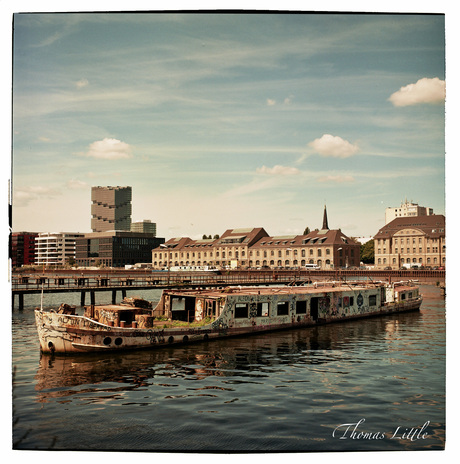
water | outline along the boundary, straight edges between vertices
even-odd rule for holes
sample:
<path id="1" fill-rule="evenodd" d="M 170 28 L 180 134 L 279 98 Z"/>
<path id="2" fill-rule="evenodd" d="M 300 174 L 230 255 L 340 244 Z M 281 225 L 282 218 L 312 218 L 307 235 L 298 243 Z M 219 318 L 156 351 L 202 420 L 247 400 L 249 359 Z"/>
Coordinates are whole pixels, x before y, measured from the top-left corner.
<path id="1" fill-rule="evenodd" d="M 15 309 L 12 314 L 14 447 L 18 449 L 184 451 L 245 451 L 250 452 L 281 451 L 438 450 L 445 447 L 445 302 L 436 286 L 421 286 L 424 302 L 420 312 L 275 333 L 124 354 L 83 355 L 61 358 L 40 355 L 32 309 L 39 304 L 39 296 L 26 297 L 24 311 Z M 57 305 L 64 301 L 79 305 L 79 294 L 45 296 L 45 304 Z M 159 291 L 134 292 L 151 300 L 159 300 Z M 99 293 L 95 302 L 109 302 L 110 294 Z"/>

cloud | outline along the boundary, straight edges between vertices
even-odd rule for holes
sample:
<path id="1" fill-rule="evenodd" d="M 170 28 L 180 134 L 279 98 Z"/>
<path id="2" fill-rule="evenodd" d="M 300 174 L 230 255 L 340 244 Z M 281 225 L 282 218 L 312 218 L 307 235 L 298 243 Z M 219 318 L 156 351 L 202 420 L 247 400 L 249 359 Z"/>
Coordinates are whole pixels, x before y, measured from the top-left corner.
<path id="1" fill-rule="evenodd" d="M 337 136 L 333 136 L 329 134 L 324 134 L 320 139 L 316 139 L 308 144 L 311 147 L 318 153 L 323 156 L 329 157 L 346 158 L 356 153 L 359 149 L 359 147 Z"/>
<path id="2" fill-rule="evenodd" d="M 31 187 L 18 188 L 14 190 L 13 197 L 13 207 L 21 207 L 26 206 L 32 201 L 42 198 L 52 198 L 62 194 L 59 190 L 48 187 L 34 186 L 36 187 L 31 186 Z"/>
<path id="3" fill-rule="evenodd" d="M 267 99 L 266 102 L 268 106 L 274 106 L 276 104 L 276 100 L 272 99 Z"/>
<path id="4" fill-rule="evenodd" d="M 401 88 L 390 96 L 389 101 L 393 103 L 393 105 L 399 107 L 427 103 L 439 103 L 444 101 L 446 92 L 445 81 L 441 80 L 438 78 L 423 78 L 414 83 Z"/>
<path id="5" fill-rule="evenodd" d="M 86 189 L 88 188 L 88 184 L 86 182 L 77 180 L 78 179 L 69 179 L 71 180 L 67 181 L 67 186 L 68 188 L 73 190 L 78 189 Z"/>
<path id="6" fill-rule="evenodd" d="M 85 87 L 89 85 L 89 81 L 86 79 L 81 79 L 75 83 L 76 88 L 79 89 Z"/>
<path id="7" fill-rule="evenodd" d="M 87 157 L 91 157 L 99 159 L 115 160 L 116 159 L 128 159 L 132 157 L 132 152 L 131 148 L 128 144 L 116 139 L 110 138 L 104 138 L 103 140 L 94 142 L 89 146 L 89 150 L 86 154 Z"/>
<path id="8" fill-rule="evenodd" d="M 334 183 L 343 183 L 354 182 L 355 180 L 352 176 L 348 175 L 326 175 L 328 176 L 324 176 L 317 178 L 318 182 L 325 183 L 329 183 L 327 182 Z"/>
<path id="9" fill-rule="evenodd" d="M 276 165 L 272 168 L 271 168 L 264 166 L 260 167 L 262 168 L 257 168 L 256 172 L 260 174 L 274 175 L 278 176 L 293 175 L 299 174 L 300 171 L 296 168 L 284 166 Z"/>

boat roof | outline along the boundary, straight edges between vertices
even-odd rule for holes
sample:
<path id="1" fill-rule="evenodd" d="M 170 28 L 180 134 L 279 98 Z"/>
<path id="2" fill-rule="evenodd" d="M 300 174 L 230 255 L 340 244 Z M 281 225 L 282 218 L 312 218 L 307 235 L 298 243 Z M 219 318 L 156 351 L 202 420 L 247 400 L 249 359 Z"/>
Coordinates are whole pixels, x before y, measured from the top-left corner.
<path id="1" fill-rule="evenodd" d="M 361 289 L 379 288 L 386 284 L 382 282 L 375 282 L 371 283 L 363 282 L 351 282 L 347 283 L 341 282 L 328 282 L 324 283 L 313 284 L 305 286 L 259 287 L 230 287 L 213 289 L 189 290 L 184 289 L 170 290 L 165 291 L 167 294 L 184 297 L 189 296 L 212 298 L 226 297 L 230 295 L 255 295 L 260 296 L 267 295 L 280 295 L 285 294 L 294 295 L 311 294 L 329 292 L 343 292 Z M 404 285 L 397 288 L 400 292 L 403 288 L 412 289 L 415 287 L 407 282 Z"/>
<path id="2" fill-rule="evenodd" d="M 116 312 L 129 311 L 143 311 L 143 308 L 128 305 L 118 304 L 97 304 L 99 305 L 94 305 L 95 307 L 102 308 L 105 310 L 110 311 Z"/>

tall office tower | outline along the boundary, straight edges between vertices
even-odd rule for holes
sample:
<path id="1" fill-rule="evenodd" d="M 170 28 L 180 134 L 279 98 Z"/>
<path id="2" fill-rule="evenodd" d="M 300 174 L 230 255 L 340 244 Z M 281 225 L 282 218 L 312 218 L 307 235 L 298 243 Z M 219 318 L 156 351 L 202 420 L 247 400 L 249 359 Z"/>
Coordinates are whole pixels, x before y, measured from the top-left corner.
<path id="1" fill-rule="evenodd" d="M 92 218 L 91 219 L 91 227 L 93 232 L 101 232 L 117 230 L 130 230 L 132 209 L 131 205 L 132 193 L 132 187 L 101 187 L 92 187 L 91 198 L 92 202 L 91 209 Z"/>

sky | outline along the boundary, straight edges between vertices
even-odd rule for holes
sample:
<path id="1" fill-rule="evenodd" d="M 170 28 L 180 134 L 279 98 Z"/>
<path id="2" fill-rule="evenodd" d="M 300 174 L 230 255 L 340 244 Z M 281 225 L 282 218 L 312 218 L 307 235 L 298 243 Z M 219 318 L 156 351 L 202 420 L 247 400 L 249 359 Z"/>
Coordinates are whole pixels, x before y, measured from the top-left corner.
<path id="1" fill-rule="evenodd" d="M 12 99 L 12 231 L 59 232 L 91 232 L 91 186 L 132 186 L 132 221 L 149 220 L 157 223 L 157 236 L 168 238 L 183 236 L 197 238 L 235 228 L 262 227 L 271 235 L 301 235 L 305 228 L 321 228 L 325 204 L 327 208 L 329 227 L 354 237 L 373 237 L 384 224 L 385 207 L 398 207 L 405 199 L 434 209 L 435 214 L 445 214 L 445 19 L 443 15 L 399 14 L 268 14 L 178 13 L 80 13 L 18 14 L 14 15 Z"/>

